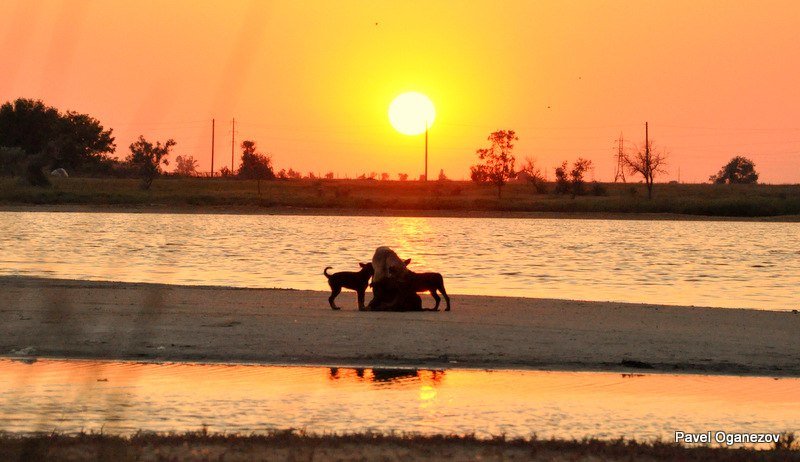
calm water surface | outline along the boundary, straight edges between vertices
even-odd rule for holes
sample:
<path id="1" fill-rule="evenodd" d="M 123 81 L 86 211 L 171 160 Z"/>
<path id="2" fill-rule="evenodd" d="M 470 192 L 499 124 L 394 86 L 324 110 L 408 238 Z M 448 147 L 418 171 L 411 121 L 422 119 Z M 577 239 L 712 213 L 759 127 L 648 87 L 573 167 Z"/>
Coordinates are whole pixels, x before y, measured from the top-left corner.
<path id="1" fill-rule="evenodd" d="M 710 430 L 772 432 L 800 430 L 800 379 L 683 375 L 623 375 L 616 373 L 582 373 L 530 371 L 398 370 L 196 364 L 149 364 L 124 362 L 40 360 L 31 365 L 0 358 L 0 430 L 19 432 L 100 430 L 115 433 L 131 433 L 141 429 L 160 431 L 196 430 L 207 424 L 212 431 L 263 432 L 270 429 L 299 428 L 314 432 L 395 431 L 431 434 L 472 433 L 485 437 L 504 433 L 511 437 L 580 437 L 655 439 L 673 440 L 675 430 L 700 432 Z"/>
<path id="2" fill-rule="evenodd" d="M 357 261 L 369 261 L 376 246 L 391 245 L 404 258 L 413 258 L 412 269 L 442 271 L 449 292 L 456 294 L 480 294 L 788 310 L 800 307 L 800 223 L 538 219 L 504 219 L 244 215 L 0 212 L 0 275 L 25 275 L 80 279 L 328 290 L 322 270 L 327 265 L 335 270 L 357 270 Z"/>

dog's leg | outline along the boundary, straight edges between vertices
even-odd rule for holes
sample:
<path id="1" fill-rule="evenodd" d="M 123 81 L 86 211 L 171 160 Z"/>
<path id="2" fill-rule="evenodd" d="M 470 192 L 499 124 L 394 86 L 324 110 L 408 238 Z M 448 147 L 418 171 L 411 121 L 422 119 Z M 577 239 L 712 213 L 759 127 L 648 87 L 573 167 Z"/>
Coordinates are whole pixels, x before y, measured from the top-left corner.
<path id="1" fill-rule="evenodd" d="M 365 293 L 366 289 L 365 288 L 363 289 L 357 290 L 358 303 L 358 307 L 359 311 L 364 311 L 365 309 L 364 300 L 365 302 Z"/>
<path id="2" fill-rule="evenodd" d="M 435 305 L 433 309 L 434 311 L 438 311 L 441 299 L 437 294 L 435 289 L 431 289 L 430 292 L 431 296 L 433 297 L 435 301 Z"/>
<path id="3" fill-rule="evenodd" d="M 334 299 L 339 295 L 341 291 L 341 287 L 336 286 L 332 286 L 332 293 L 330 297 L 329 298 L 329 303 L 332 309 L 335 310 L 339 310 L 339 309 L 335 304 Z"/>
<path id="4" fill-rule="evenodd" d="M 444 288 L 444 287 L 443 283 L 439 289 L 445 299 L 446 303 L 446 307 L 445 311 L 450 311 L 450 300 Z"/>

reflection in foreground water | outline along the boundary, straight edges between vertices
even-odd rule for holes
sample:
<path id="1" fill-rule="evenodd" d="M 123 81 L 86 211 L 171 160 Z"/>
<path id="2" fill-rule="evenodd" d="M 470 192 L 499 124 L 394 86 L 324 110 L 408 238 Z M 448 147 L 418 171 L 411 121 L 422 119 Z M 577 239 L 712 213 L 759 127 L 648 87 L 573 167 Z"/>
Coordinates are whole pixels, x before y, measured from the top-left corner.
<path id="1" fill-rule="evenodd" d="M 98 430 L 129 433 L 142 429 L 158 431 L 195 430 L 206 424 L 212 431 L 256 432 L 279 428 L 297 428 L 314 432 L 393 431 L 425 433 L 474 433 L 480 436 L 498 435 L 517 436 L 627 438 L 672 440 L 675 430 L 694 432 L 713 430 L 760 432 L 795 431 L 800 430 L 800 379 L 718 376 L 521 371 L 427 370 L 368 369 L 201 364 L 163 364 L 122 362 L 41 360 L 31 364 L 0 359 L 0 430 L 17 432 Z"/>

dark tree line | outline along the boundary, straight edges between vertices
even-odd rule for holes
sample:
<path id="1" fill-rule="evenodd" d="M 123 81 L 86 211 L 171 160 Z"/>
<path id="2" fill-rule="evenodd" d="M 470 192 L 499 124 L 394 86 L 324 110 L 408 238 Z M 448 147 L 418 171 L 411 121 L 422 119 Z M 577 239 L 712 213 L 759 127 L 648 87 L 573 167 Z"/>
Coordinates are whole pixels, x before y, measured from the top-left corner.
<path id="1" fill-rule="evenodd" d="M 176 143 L 171 138 L 165 142 L 151 142 L 142 137 L 130 145 L 130 153 L 122 162 L 110 156 L 117 150 L 112 129 L 106 129 L 93 117 L 73 111 L 62 112 L 38 100 L 20 99 L 0 105 L 0 175 L 25 177 L 31 185 L 48 185 L 49 181 L 46 171 L 64 168 L 68 173 L 141 178 L 143 189 L 149 189 L 155 177 L 162 174 L 162 165 L 168 165 L 168 157 Z M 510 180 L 520 177 L 530 182 L 538 193 L 546 192 L 545 178 L 530 158 L 519 171 L 515 170 L 514 146 L 518 138 L 514 130 L 499 130 L 488 135 L 489 146 L 476 151 L 479 162 L 471 167 L 471 180 L 480 183 L 491 183 L 497 187 L 498 198 L 501 198 L 503 186 Z M 221 171 L 222 176 L 235 176 L 239 178 L 265 180 L 302 178 L 302 173 L 291 169 L 274 172 L 271 155 L 258 152 L 254 141 L 244 141 L 241 145 L 242 151 L 240 167 L 235 171 Z M 665 173 L 666 151 L 654 148 L 648 139 L 644 147 L 627 153 L 623 160 L 630 173 L 641 175 L 647 187 L 648 198 L 652 197 L 653 187 L 656 175 Z M 736 156 L 709 178 L 711 182 L 721 184 L 756 183 L 759 177 L 752 160 L 742 156 Z M 591 161 L 579 158 L 570 169 L 566 161 L 556 169 L 555 193 L 584 194 L 584 173 L 591 168 Z M 178 156 L 176 174 L 191 177 L 196 174 L 197 163 L 192 156 Z M 377 172 L 359 177 L 365 179 L 377 179 Z M 408 175 L 400 172 L 399 181 L 407 181 Z M 438 180 L 445 181 L 447 176 L 441 170 Z M 380 178 L 388 181 L 389 173 L 383 173 Z M 334 175 L 330 172 L 323 177 L 331 180 Z M 318 178 L 312 172 L 307 178 Z"/>
<path id="2" fill-rule="evenodd" d="M 42 168 L 63 168 L 70 171 L 89 171 L 99 169 L 102 163 L 113 160 L 108 156 L 116 150 L 112 129 L 104 129 L 99 121 L 88 115 L 70 111 L 62 113 L 53 107 L 46 106 L 41 100 L 17 99 L 16 101 L 4 103 L 0 108 L 0 146 L 6 148 L 5 152 L 15 148 L 22 151 L 10 156 L 3 156 L 2 171 L 13 174 L 38 166 Z"/>

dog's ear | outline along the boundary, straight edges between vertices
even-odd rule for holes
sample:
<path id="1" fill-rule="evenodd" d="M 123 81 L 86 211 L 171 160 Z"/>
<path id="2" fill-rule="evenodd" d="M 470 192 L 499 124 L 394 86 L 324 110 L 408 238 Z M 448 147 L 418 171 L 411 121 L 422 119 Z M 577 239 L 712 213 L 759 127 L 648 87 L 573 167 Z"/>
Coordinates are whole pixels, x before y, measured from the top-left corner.
<path id="1" fill-rule="evenodd" d="M 408 259 L 403 261 L 404 265 L 407 266 L 411 263 L 411 259 L 410 258 Z"/>
<path id="2" fill-rule="evenodd" d="M 362 268 L 366 268 L 367 266 L 367 264 L 360 262 L 359 263 L 360 267 Z"/>

